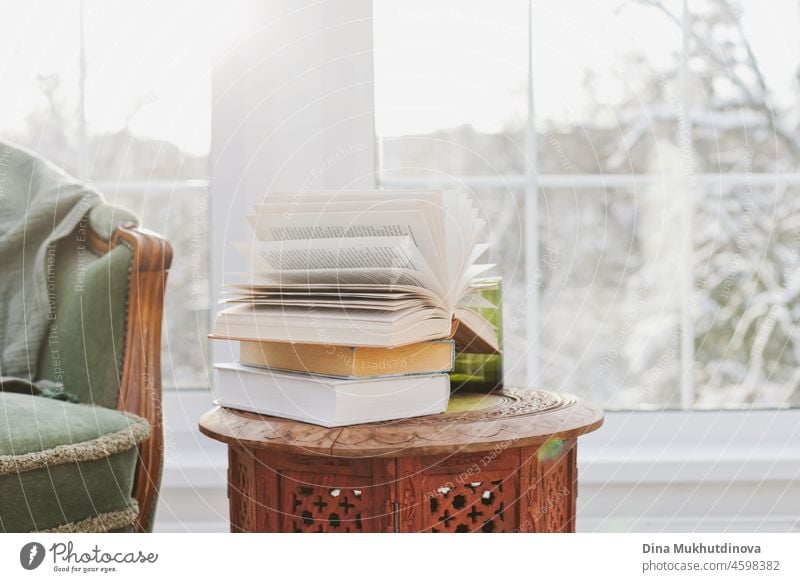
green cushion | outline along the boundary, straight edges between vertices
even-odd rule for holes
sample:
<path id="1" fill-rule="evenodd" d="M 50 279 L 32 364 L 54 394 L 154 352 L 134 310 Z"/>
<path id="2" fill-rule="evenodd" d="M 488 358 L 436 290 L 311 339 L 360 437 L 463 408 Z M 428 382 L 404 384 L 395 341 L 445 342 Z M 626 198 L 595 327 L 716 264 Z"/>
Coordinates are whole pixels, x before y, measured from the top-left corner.
<path id="1" fill-rule="evenodd" d="M 136 515 L 135 501 L 131 498 L 137 455 L 136 445 L 149 435 L 149 426 L 146 420 L 133 415 L 91 405 L 77 404 L 21 394 L 0 392 L 0 531 L 15 532 L 50 530 L 67 531 L 102 531 L 123 529 L 131 524 Z"/>
<path id="2" fill-rule="evenodd" d="M 55 281 L 56 316 L 51 322 L 47 338 L 39 354 L 39 378 L 55 381 L 63 385 L 66 392 L 83 402 L 116 409 L 118 400 L 124 349 L 129 276 L 132 259 L 132 250 L 121 244 L 102 256 L 96 257 L 80 239 L 86 237 L 84 225 L 79 227 L 75 237 L 65 239 L 58 244 L 55 255 L 56 274 Z"/>

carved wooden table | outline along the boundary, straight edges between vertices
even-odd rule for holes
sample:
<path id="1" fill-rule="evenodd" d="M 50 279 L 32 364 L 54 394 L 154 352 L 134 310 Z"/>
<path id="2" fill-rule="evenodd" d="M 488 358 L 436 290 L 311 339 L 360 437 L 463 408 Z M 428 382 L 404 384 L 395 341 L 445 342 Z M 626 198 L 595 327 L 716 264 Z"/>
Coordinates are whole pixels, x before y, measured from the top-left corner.
<path id="1" fill-rule="evenodd" d="M 229 444 L 228 491 L 232 532 L 574 532 L 577 489 L 577 437 L 600 427 L 603 420 L 601 409 L 568 395 L 507 388 L 489 395 L 455 394 L 447 412 L 441 415 L 331 429 L 298 422 L 217 407 L 202 416 L 199 429 L 208 436 Z"/>

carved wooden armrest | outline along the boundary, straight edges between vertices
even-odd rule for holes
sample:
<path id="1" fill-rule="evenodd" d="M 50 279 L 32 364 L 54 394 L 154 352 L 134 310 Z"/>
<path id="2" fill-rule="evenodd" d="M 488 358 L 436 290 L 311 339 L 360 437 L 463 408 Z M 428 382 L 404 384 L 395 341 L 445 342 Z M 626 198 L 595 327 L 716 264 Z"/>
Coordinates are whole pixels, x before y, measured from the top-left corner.
<path id="1" fill-rule="evenodd" d="M 147 419 L 151 427 L 151 436 L 140 444 L 134 483 L 133 496 L 139 504 L 139 515 L 134 525 L 136 532 L 148 531 L 160 483 L 163 455 L 162 392 L 160 358 L 164 295 L 167 276 L 173 254 L 171 245 L 158 234 L 131 224 L 116 226 L 109 242 L 97 233 L 89 230 L 89 244 L 97 252 L 104 253 L 121 244 L 129 248 L 133 254 L 129 282 L 125 339 L 125 349 L 117 409 L 136 414 Z"/>

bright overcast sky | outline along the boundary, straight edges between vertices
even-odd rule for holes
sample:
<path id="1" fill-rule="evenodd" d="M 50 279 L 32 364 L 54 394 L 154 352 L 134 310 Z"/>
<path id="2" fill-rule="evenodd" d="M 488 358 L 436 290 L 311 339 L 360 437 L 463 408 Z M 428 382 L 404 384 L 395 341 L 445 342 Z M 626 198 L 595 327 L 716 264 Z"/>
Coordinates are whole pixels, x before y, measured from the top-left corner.
<path id="1" fill-rule="evenodd" d="M 169 140 L 186 150 L 196 153 L 208 152 L 210 136 L 210 60 L 215 36 L 210 12 L 205 3 L 178 1 L 85 0 L 86 11 L 85 28 L 87 67 L 86 92 L 86 112 L 90 131 L 97 133 L 122 129 L 130 115 L 130 128 L 139 135 Z M 58 74 L 62 82 L 61 97 L 68 110 L 77 111 L 79 83 L 80 4 L 79 0 L 0 0 L 0 34 L 4 48 L 0 61 L 0 77 L 4 81 L 0 95 L 0 130 L 23 130 L 28 114 L 45 106 L 35 83 L 37 75 Z"/>
<path id="2" fill-rule="evenodd" d="M 526 111 L 525 91 L 528 60 L 528 4 L 526 0 L 375 0 L 377 122 L 378 134 L 424 133 L 434 129 L 469 123 L 484 131 L 495 131 L 509 124 L 523 124 Z M 587 70 L 593 74 L 595 91 L 604 102 L 613 103 L 619 100 L 628 57 L 641 54 L 656 72 L 673 62 L 681 47 L 680 30 L 656 9 L 625 0 L 533 0 L 533 66 L 536 119 L 540 121 L 580 120 L 591 103 L 583 85 Z M 775 0 L 746 3 L 742 21 L 772 87 L 786 95 L 797 96 L 795 73 L 800 62 L 798 0 Z M 665 0 L 665 5 L 680 13 L 681 1 Z"/>
<path id="3" fill-rule="evenodd" d="M 419 133 L 468 123 L 484 131 L 497 131 L 508 124 L 523 124 L 527 109 L 525 92 L 528 61 L 528 0 L 375 0 L 375 44 L 377 128 L 380 135 Z M 140 135 L 169 140 L 190 152 L 208 152 L 210 136 L 210 64 L 215 42 L 220 36 L 218 12 L 208 8 L 209 3 L 178 1 L 86 0 L 87 88 L 87 117 L 92 132 L 114 131 L 123 127 L 129 117 L 132 130 Z M 623 0 L 534 0 L 533 31 L 536 115 L 539 120 L 579 120 L 589 104 L 584 87 L 585 71 L 592 71 L 599 98 L 613 102 L 619 95 L 627 55 L 642 53 L 655 68 L 666 66 L 680 46 L 678 31 L 653 9 L 632 5 L 615 12 Z M 76 108 L 78 89 L 79 4 L 78 0 L 0 0 L 0 37 L 5 45 L 0 65 L 4 91 L 0 92 L 0 130 L 22 130 L 29 112 L 44 106 L 35 85 L 36 75 L 58 73 L 63 83 L 61 96 L 67 107 Z M 776 0 L 749 4 L 742 20 L 773 86 L 785 94 L 797 95 L 795 73 L 799 63 L 798 0 Z"/>

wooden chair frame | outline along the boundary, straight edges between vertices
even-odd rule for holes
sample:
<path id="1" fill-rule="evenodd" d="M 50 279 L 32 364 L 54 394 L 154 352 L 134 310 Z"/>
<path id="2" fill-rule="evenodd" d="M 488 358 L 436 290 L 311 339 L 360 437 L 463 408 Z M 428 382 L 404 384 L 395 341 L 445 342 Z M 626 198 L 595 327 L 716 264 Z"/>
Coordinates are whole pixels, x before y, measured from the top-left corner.
<path id="1" fill-rule="evenodd" d="M 117 409 L 133 413 L 146 419 L 150 423 L 151 431 L 149 438 L 140 444 L 132 495 L 139 504 L 139 514 L 134 525 L 134 532 L 147 532 L 152 525 L 149 521 L 158 496 L 163 460 L 163 437 L 161 363 L 161 337 L 166 280 L 173 256 L 172 246 L 158 234 L 131 224 L 124 224 L 116 227 L 108 241 L 89 227 L 87 235 L 88 244 L 96 254 L 103 254 L 120 244 L 129 248 L 133 254 L 129 278 L 124 355 Z"/>

